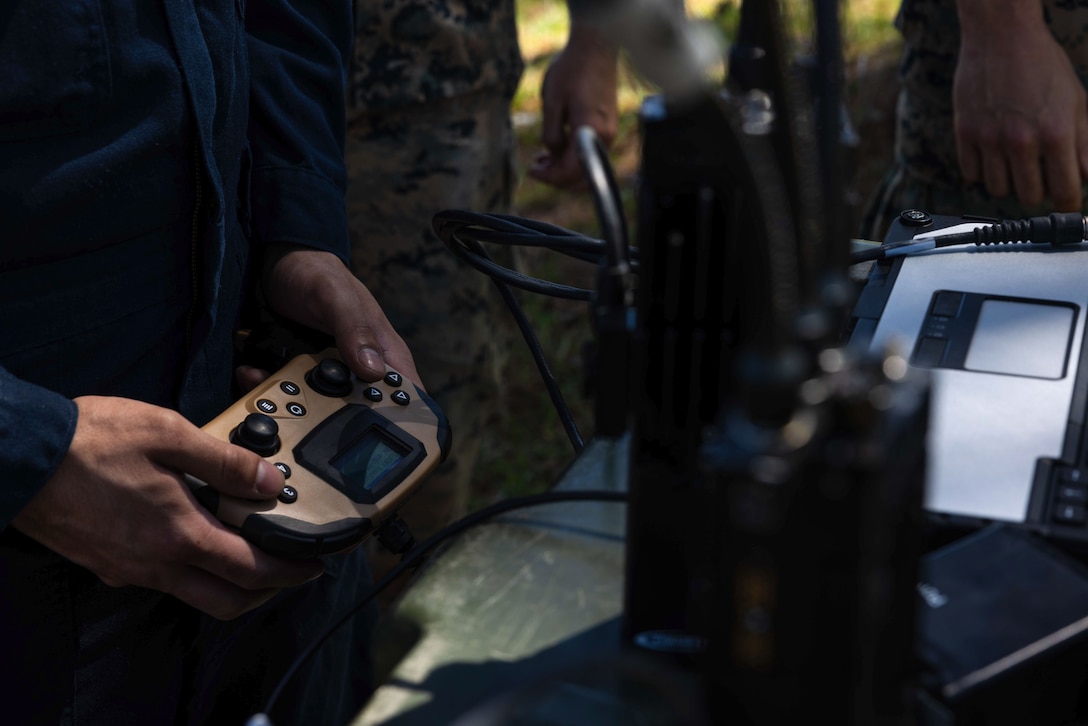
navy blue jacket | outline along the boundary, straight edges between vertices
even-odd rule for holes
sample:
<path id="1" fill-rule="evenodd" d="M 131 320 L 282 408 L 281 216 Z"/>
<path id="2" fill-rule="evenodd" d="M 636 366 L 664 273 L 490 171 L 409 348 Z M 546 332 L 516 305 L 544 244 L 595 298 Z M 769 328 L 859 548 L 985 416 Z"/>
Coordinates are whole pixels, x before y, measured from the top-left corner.
<path id="1" fill-rule="evenodd" d="M 13 0 L 0 9 L 0 467 L 0 531 L 34 495 L 65 457 L 77 417 L 72 398 L 84 394 L 122 395 L 176 408 L 200 424 L 230 404 L 231 340 L 251 252 L 273 243 L 302 244 L 347 256 L 343 159 L 343 88 L 351 42 L 351 2 L 243 0 L 69 0 L 56 4 Z"/>

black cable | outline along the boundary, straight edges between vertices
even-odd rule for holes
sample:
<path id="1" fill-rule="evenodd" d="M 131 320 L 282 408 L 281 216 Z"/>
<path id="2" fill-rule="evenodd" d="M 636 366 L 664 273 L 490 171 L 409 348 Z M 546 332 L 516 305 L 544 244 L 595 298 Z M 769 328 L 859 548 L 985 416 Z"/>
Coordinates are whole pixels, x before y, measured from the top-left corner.
<path id="1" fill-rule="evenodd" d="M 1052 246 L 1063 246 L 1080 243 L 1088 239 L 1088 218 L 1078 213 L 1053 213 L 1049 215 L 1016 220 L 1009 220 L 957 233 L 924 236 L 889 243 L 881 246 L 854 252 L 851 257 L 852 263 L 882 260 L 945 247 L 972 244 L 978 246 L 1021 243 L 1048 244 Z"/>
<path id="2" fill-rule="evenodd" d="M 592 349 L 591 386 L 595 400 L 594 415 L 596 434 L 605 438 L 623 434 L 627 429 L 630 410 L 630 368 L 635 325 L 636 279 L 631 262 L 631 254 L 621 194 L 606 151 L 594 129 L 588 126 L 580 126 L 574 131 L 576 150 L 592 194 L 605 243 L 605 255 L 598 262 L 596 290 L 590 305 L 590 318 L 595 339 Z"/>
<path id="3" fill-rule="evenodd" d="M 281 678 L 267 700 L 261 713 L 253 714 L 249 723 L 271 723 L 268 716 L 287 684 L 296 673 L 337 630 L 345 624 L 383 590 L 440 544 L 469 528 L 500 514 L 517 509 L 546 504 L 577 501 L 626 502 L 628 495 L 624 492 L 597 490 L 554 491 L 503 500 L 468 515 L 444 528 L 408 552 L 396 566 L 392 569 L 354 605 L 328 628 L 325 633 L 299 654 Z"/>
<path id="4" fill-rule="evenodd" d="M 623 211 L 620 191 L 605 150 L 594 130 L 588 126 L 581 126 L 575 130 L 574 136 L 577 150 L 593 197 L 606 248 L 607 270 L 627 273 L 629 252 L 628 233 Z"/>
<path id="5" fill-rule="evenodd" d="M 434 231 L 453 254 L 474 268 L 495 280 L 529 292 L 565 299 L 589 301 L 593 294 L 592 290 L 569 286 L 532 277 L 495 263 L 485 254 L 480 254 L 481 247 L 473 243 L 486 242 L 545 248 L 587 262 L 595 262 L 608 255 L 604 241 L 583 236 L 560 227 L 508 215 L 490 214 L 452 209 L 438 212 L 431 221 Z"/>
<path id="6" fill-rule="evenodd" d="M 603 233 L 604 240 L 593 239 L 555 225 L 508 215 L 479 213 L 462 210 L 447 210 L 437 213 L 432 220 L 433 230 L 453 254 L 470 266 L 490 277 L 513 315 L 544 382 L 553 405 L 576 452 L 581 450 L 583 442 L 535 333 L 510 287 L 563 299 L 593 302 L 594 322 L 599 326 L 599 318 L 634 306 L 634 276 L 636 251 L 630 247 L 619 188 L 605 149 L 591 126 L 582 126 L 575 130 L 575 144 L 594 202 Z M 482 242 L 546 248 L 601 267 L 596 291 L 534 278 L 496 263 L 487 255 Z"/>
<path id="7" fill-rule="evenodd" d="M 435 233 L 452 252 L 471 266 L 491 277 L 523 336 L 543 381 L 553 406 L 576 453 L 582 449 L 584 443 L 536 335 L 522 307 L 510 288 L 514 287 L 539 294 L 588 302 L 593 299 L 594 291 L 569 286 L 529 277 L 493 262 L 480 242 L 480 231 L 491 231 L 488 240 L 503 243 L 505 234 L 514 237 L 517 244 L 531 243 L 585 260 L 600 260 L 606 253 L 606 242 L 586 237 L 561 227 L 507 215 L 484 214 L 462 210 L 443 210 L 434 216 L 432 224 Z M 628 250 L 626 257 L 637 255 L 636 251 Z M 623 242 L 625 231 L 621 230 L 619 240 Z"/>
<path id="8" fill-rule="evenodd" d="M 587 262 L 596 262 L 601 256 L 600 240 L 585 238 L 544 237 L 535 233 L 520 233 L 502 232 L 480 227 L 471 229 L 472 237 L 481 243 L 498 244 L 526 247 L 543 247 L 553 251 L 558 251 L 576 259 Z M 593 246 L 588 245 L 587 242 L 592 242 Z"/>
<path id="9" fill-rule="evenodd" d="M 553 406 L 576 454 L 580 452 L 584 446 L 584 442 L 579 431 L 557 381 L 549 365 L 539 340 L 524 310 L 508 285 L 493 279 L 495 285 L 515 320 L 537 368 Z M 488 253 L 477 244 L 477 253 L 486 259 Z"/>

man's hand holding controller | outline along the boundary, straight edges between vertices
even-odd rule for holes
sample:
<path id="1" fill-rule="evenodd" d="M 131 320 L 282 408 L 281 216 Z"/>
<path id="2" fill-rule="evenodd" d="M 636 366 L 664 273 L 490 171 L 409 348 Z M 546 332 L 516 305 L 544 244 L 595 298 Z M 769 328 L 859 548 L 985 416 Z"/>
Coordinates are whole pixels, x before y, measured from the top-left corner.
<path id="1" fill-rule="evenodd" d="M 125 398 L 88 396 L 76 399 L 80 417 L 66 457 L 54 475 L 12 522 L 16 529 L 115 586 L 133 585 L 165 592 L 216 618 L 230 619 L 261 605 L 283 588 L 298 585 L 320 576 L 324 570 L 318 560 L 283 559 L 264 552 L 224 525 L 195 499 L 183 476 L 188 473 L 226 495 L 247 499 L 275 499 L 285 485 L 281 472 L 257 454 L 213 437 L 174 411 Z M 276 311 L 335 336 L 343 359 L 362 380 L 373 381 L 384 375 L 386 362 L 419 381 L 412 356 L 366 287 L 332 254 L 284 246 L 270 256 L 263 274 L 270 304 Z M 252 387 L 267 373 L 251 370 L 238 375 L 244 386 Z"/>
<path id="2" fill-rule="evenodd" d="M 225 527 L 195 499 L 183 478 L 183 472 L 195 475 L 227 494 L 250 499 L 273 499 L 283 487 L 282 473 L 250 451 L 215 439 L 172 410 L 113 396 L 76 398 L 79 411 L 77 427 L 66 458 L 50 480 L 12 522 L 18 530 L 92 572 L 111 586 L 135 585 L 168 593 L 200 610 L 222 619 L 233 618 L 269 600 L 277 591 L 321 576 L 323 566 L 316 560 L 285 560 L 265 553 Z"/>

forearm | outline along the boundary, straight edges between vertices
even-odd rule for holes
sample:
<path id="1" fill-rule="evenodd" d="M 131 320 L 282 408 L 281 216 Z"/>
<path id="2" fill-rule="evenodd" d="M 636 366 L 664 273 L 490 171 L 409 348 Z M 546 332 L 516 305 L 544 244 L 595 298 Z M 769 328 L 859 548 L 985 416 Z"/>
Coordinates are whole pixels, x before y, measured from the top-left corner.
<path id="1" fill-rule="evenodd" d="M 1016 62 L 1034 66 L 1039 60 L 1039 47 L 1059 48 L 1048 27 L 1040 0 L 956 0 L 960 24 L 959 66 L 970 65 L 984 69 L 984 74 L 979 78 L 988 91 L 1004 86 L 1004 79 L 995 76 L 1012 57 Z M 1028 72 L 1038 72 L 1043 69 L 1024 68 Z"/>
<path id="2" fill-rule="evenodd" d="M 1017 42 L 1026 31 L 1045 30 L 1046 26 L 1041 0 L 957 0 L 957 10 L 960 20 L 961 50 L 966 51 L 986 50 L 997 51 Z"/>
<path id="3" fill-rule="evenodd" d="M 568 35 L 567 48 L 576 47 L 584 49 L 588 52 L 598 53 L 615 58 L 617 54 L 617 50 L 614 44 L 608 38 L 606 33 L 594 22 L 583 15 L 572 12 L 570 16 L 570 27 Z"/>

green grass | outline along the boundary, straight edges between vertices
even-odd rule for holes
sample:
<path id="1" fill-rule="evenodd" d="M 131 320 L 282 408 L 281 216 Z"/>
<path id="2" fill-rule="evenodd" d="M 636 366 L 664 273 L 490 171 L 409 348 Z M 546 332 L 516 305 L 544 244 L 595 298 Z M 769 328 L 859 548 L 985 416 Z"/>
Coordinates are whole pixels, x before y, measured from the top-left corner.
<path id="1" fill-rule="evenodd" d="M 491 426 L 484 432 L 473 503 L 476 507 L 501 497 L 522 495 L 551 488 L 575 454 L 547 395 L 539 375 L 511 320 L 506 321 L 514 341 L 505 366 L 503 404 Z M 520 46 L 527 65 L 513 106 L 522 172 L 515 200 L 515 214 L 548 221 L 594 237 L 600 235 L 589 195 L 557 191 L 526 177 L 524 171 L 540 147 L 539 88 L 548 63 L 564 44 L 569 24 L 564 0 L 517 0 Z M 592 339 L 586 304 L 518 293 L 585 440 L 592 436 L 592 401 L 583 395 L 582 346 Z M 891 22 L 899 0 L 850 0 L 843 5 L 843 35 L 848 77 L 869 66 L 869 57 L 896 57 L 898 39 Z M 620 90 L 621 125 L 611 155 L 624 195 L 632 231 L 634 180 L 638 166 L 637 109 L 650 88 L 628 68 L 623 68 Z M 580 286 L 592 286 L 592 268 L 549 253 L 530 251 L 521 257 L 521 268 L 529 274 Z M 687 0 L 689 15 L 718 23 L 727 35 L 735 25 L 739 7 L 737 0 Z M 869 110 L 862 108 L 860 113 L 882 132 L 887 119 L 871 119 Z M 847 89 L 866 102 L 855 81 Z M 803 0 L 788 0 L 789 7 L 799 7 Z M 879 158 L 870 174 L 879 173 Z"/>
<path id="2" fill-rule="evenodd" d="M 846 55 L 853 58 L 873 53 L 890 45 L 898 45 L 899 39 L 892 22 L 901 0 L 852 0 L 845 4 L 843 23 L 843 36 Z"/>

